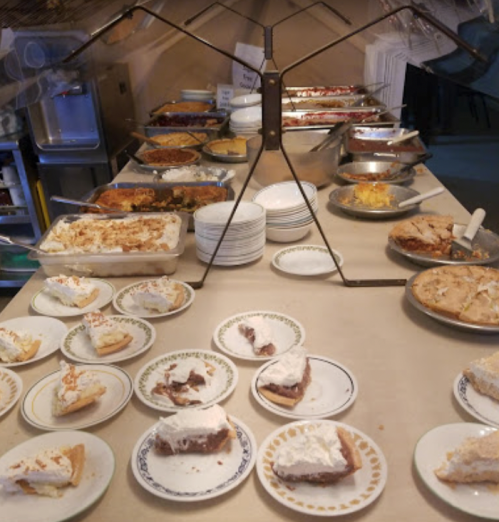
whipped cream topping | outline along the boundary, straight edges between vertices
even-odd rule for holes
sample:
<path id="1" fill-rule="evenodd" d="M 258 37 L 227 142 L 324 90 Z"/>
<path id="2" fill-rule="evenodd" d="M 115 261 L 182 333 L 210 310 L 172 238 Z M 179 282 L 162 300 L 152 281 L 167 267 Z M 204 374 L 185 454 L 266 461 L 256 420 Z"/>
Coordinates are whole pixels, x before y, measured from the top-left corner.
<path id="1" fill-rule="evenodd" d="M 295 346 L 278 359 L 275 363 L 266 368 L 259 377 L 258 382 L 258 386 L 263 386 L 273 384 L 289 387 L 293 386 L 302 380 L 307 364 L 307 351 L 304 347 Z"/>
<path id="2" fill-rule="evenodd" d="M 52 253 L 74 254 L 85 253 L 148 252 L 157 252 L 168 251 L 175 248 L 178 243 L 182 219 L 174 214 L 165 213 L 160 216 L 128 216 L 123 218 L 99 219 L 83 216 L 75 221 L 64 219 L 57 222 L 40 246 L 42 250 Z"/>
<path id="3" fill-rule="evenodd" d="M 179 361 L 176 365 L 176 367 L 167 371 L 166 380 L 167 384 L 178 383 L 186 383 L 190 375 L 191 371 L 203 377 L 208 385 L 211 377 L 208 373 L 208 369 L 204 362 L 198 359 L 190 359 L 185 361 Z"/>
<path id="4" fill-rule="evenodd" d="M 106 318 L 99 309 L 98 310 L 85 314 L 82 322 L 85 327 L 86 331 L 90 338 L 92 345 L 97 349 L 117 343 L 121 341 L 127 336 L 127 332 L 121 328 L 121 326 L 111 318 Z"/>
<path id="5" fill-rule="evenodd" d="M 176 283 L 171 282 L 167 275 L 159 279 L 147 281 L 138 286 L 132 295 L 134 302 L 138 305 L 145 308 L 157 310 L 161 312 L 167 312 L 174 305 L 179 291 L 176 288 Z"/>
<path id="6" fill-rule="evenodd" d="M 182 410 L 167 418 L 160 418 L 160 423 L 157 429 L 157 434 L 159 438 L 167 442 L 171 447 L 173 451 L 176 451 L 184 446 L 189 438 L 205 438 L 210 435 L 218 432 L 223 429 L 232 429 L 224 409 L 217 404 L 205 409 L 194 409 Z"/>
<path id="7" fill-rule="evenodd" d="M 51 496 L 57 496 L 56 488 L 68 484 L 71 480 L 73 472 L 71 461 L 63 454 L 64 448 L 56 448 L 52 449 L 47 449 L 33 456 L 29 456 L 10 466 L 7 471 L 6 475 L 0 477 L 0 483 L 6 492 L 18 492 L 22 490 L 16 482 L 23 480 L 27 482 L 32 487 L 43 494 Z"/>
<path id="8" fill-rule="evenodd" d="M 59 299 L 62 303 L 68 306 L 72 306 L 88 298 L 96 289 L 95 285 L 89 280 L 83 277 L 59 275 L 55 277 L 47 278 L 44 283 L 45 288 L 53 295 Z"/>
<path id="9" fill-rule="evenodd" d="M 60 361 L 60 367 L 61 369 L 58 382 L 56 386 L 56 391 L 57 397 L 63 407 L 66 407 L 78 401 L 90 390 L 96 386 L 100 386 L 100 381 L 95 373 L 91 371 L 79 369 L 73 365 L 69 364 L 64 361 Z"/>
<path id="10" fill-rule="evenodd" d="M 320 426 L 315 430 L 299 436 L 287 443 L 282 445 L 275 453 L 274 468 L 275 472 L 284 475 L 309 475 L 321 473 L 335 473 L 343 471 L 349 466 L 341 451 L 342 446 L 335 427 L 333 426 Z"/>
<path id="11" fill-rule="evenodd" d="M 214 168 L 207 168 L 196 166 L 188 166 L 180 168 L 171 169 L 162 174 L 162 179 L 169 182 L 180 182 L 178 181 L 187 182 L 212 181 L 219 181 L 225 170 L 220 168 L 212 167 Z M 232 176 L 235 171 L 233 170 L 229 170 L 226 176 Z"/>
<path id="12" fill-rule="evenodd" d="M 21 359 L 25 352 L 27 352 L 31 346 L 33 342 L 32 336 L 28 333 L 19 331 L 17 332 L 1 327 L 0 330 L 0 359 L 4 362 L 15 362 Z"/>
<path id="13" fill-rule="evenodd" d="M 243 334 L 245 329 L 250 329 L 254 330 L 254 339 L 253 346 L 256 351 L 274 342 L 272 329 L 264 317 L 260 316 L 253 316 L 243 320 L 240 322 L 239 329 L 243 329 Z"/>

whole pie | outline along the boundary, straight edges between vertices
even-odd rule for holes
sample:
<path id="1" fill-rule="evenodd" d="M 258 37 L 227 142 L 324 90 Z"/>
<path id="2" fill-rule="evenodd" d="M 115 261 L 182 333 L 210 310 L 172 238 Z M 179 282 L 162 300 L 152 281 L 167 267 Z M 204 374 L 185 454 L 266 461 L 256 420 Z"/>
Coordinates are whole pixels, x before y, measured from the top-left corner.
<path id="1" fill-rule="evenodd" d="M 189 165 L 199 160 L 200 155 L 197 151 L 189 149 L 178 149 L 174 148 L 168 149 L 161 148 L 159 149 L 153 149 L 142 152 L 142 160 L 149 166 L 167 167 L 172 166 Z"/>
<path id="2" fill-rule="evenodd" d="M 411 289 L 415 298 L 426 307 L 434 311 L 470 324 L 485 325 L 499 325 L 499 270 L 475 265 L 468 266 L 459 265 L 455 266 L 442 266 L 424 271 L 415 278 Z"/>

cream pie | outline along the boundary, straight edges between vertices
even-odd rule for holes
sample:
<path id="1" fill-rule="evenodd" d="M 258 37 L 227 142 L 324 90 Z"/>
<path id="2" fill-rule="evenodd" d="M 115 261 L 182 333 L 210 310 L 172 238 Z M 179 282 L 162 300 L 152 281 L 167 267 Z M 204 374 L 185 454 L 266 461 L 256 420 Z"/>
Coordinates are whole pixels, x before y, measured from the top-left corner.
<path id="1" fill-rule="evenodd" d="M 158 279 L 147 281 L 139 285 L 133 292 L 132 297 L 136 304 L 144 308 L 164 313 L 176 310 L 181 307 L 185 299 L 185 291 L 183 286 L 178 282 L 170 280 L 166 275 Z"/>
<path id="2" fill-rule="evenodd" d="M 275 453 L 275 459 L 272 466 L 274 473 L 283 480 L 293 482 L 306 482 L 328 484 L 335 482 L 358 471 L 363 466 L 360 453 L 351 435 L 346 429 L 332 425 L 321 425 L 315 429 L 302 434 L 280 446 Z"/>
<path id="3" fill-rule="evenodd" d="M 2 362 L 9 363 L 24 362 L 34 357 L 39 349 L 41 342 L 39 339 L 33 339 L 29 333 L 19 331 L 15 332 L 4 327 L 0 327 L 0 359 Z"/>
<path id="4" fill-rule="evenodd" d="M 71 306 L 75 306 L 79 308 L 84 308 L 93 302 L 99 296 L 99 289 L 88 279 L 83 277 L 59 275 L 59 276 L 47 278 L 43 284 L 49 293 L 60 300 L 64 305 Z"/>
<path id="5" fill-rule="evenodd" d="M 499 401 L 499 352 L 496 353 L 488 357 L 478 359 L 471 362 L 467 368 L 463 371 L 463 375 L 469 380 L 472 386 L 477 392 L 490 397 Z"/>
<path id="6" fill-rule="evenodd" d="M 182 410 L 167 418 L 161 418 L 156 434 L 155 443 L 155 448 L 158 453 L 166 455 L 172 455 L 180 453 L 211 453 L 220 451 L 229 440 L 236 438 L 236 431 L 223 408 L 217 404 L 205 409 L 194 409 Z"/>
<path id="7" fill-rule="evenodd" d="M 72 447 L 63 447 L 46 449 L 35 455 L 26 457 L 8 467 L 5 475 L 0 476 L 0 484 L 6 492 L 11 493 L 38 494 L 43 496 L 57 497 L 62 495 L 61 489 L 70 485 L 77 486 L 80 482 L 85 461 L 85 447 L 82 443 Z"/>
<path id="8" fill-rule="evenodd" d="M 242 320 L 238 326 L 239 331 L 251 344 L 256 355 L 261 356 L 269 356 L 274 354 L 276 350 L 272 329 L 264 317 L 256 315 Z"/>
<path id="9" fill-rule="evenodd" d="M 447 455 L 447 459 L 435 472 L 436 476 L 441 480 L 449 482 L 463 483 L 482 482 L 489 482 L 499 483 L 499 431 L 494 431 L 486 436 L 478 437 L 469 437 L 459 446 Z"/>
<path id="10" fill-rule="evenodd" d="M 215 367 L 205 361 L 193 358 L 185 360 L 181 360 L 169 366 L 164 373 L 164 379 L 157 382 L 155 386 L 152 390 L 152 394 L 165 399 L 178 406 L 183 406 L 199 404 L 203 403 L 202 397 L 200 391 L 210 385 L 212 377 L 215 371 Z"/>
<path id="11" fill-rule="evenodd" d="M 126 347 L 133 339 L 129 333 L 121 327 L 120 323 L 104 316 L 99 310 L 85 314 L 83 318 L 83 324 L 92 344 L 98 355 L 103 356 L 118 351 Z"/>
<path id="12" fill-rule="evenodd" d="M 92 371 L 82 369 L 72 364 L 61 361 L 59 378 L 55 388 L 52 406 L 52 411 L 53 415 L 59 417 L 79 410 L 97 401 L 106 391 L 106 387 L 101 384 L 96 374 Z"/>
<path id="13" fill-rule="evenodd" d="M 277 361 L 266 368 L 259 376 L 257 384 L 259 392 L 265 397 L 275 403 L 285 406 L 292 407 L 302 400 L 305 394 L 306 389 L 310 382 L 311 378 L 311 370 L 307 355 L 307 351 L 304 347 L 295 346 L 281 357 Z"/>

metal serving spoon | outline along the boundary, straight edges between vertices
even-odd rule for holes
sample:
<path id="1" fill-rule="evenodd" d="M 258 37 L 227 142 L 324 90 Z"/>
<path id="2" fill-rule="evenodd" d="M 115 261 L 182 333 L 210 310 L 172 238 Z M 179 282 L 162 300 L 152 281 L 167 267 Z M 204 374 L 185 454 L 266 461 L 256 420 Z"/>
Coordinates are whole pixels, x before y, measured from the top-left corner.
<path id="1" fill-rule="evenodd" d="M 7 244 L 16 246 L 24 248 L 28 250 L 33 251 L 39 253 L 46 254 L 47 252 L 45 251 L 32 246 L 32 245 L 27 244 L 16 241 L 7 236 L 1 235 L 0 236 L 0 242 Z"/>

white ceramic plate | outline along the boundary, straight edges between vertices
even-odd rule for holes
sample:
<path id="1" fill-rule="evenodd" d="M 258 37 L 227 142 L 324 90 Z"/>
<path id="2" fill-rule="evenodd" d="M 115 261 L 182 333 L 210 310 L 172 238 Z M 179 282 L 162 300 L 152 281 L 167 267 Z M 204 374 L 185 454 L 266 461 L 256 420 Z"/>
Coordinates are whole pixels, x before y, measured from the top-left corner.
<path id="1" fill-rule="evenodd" d="M 0 417 L 6 414 L 17 402 L 22 392 L 23 384 L 21 378 L 14 372 L 6 368 L 0 368 Z"/>
<path id="2" fill-rule="evenodd" d="M 294 319 L 286 315 L 277 312 L 267 311 L 251 311 L 232 316 L 226 319 L 216 327 L 214 334 L 214 342 L 219 349 L 228 355 L 234 357 L 247 360 L 268 360 L 283 354 L 294 346 L 303 344 L 305 340 L 305 331 L 302 325 Z M 276 352 L 273 356 L 257 356 L 254 352 L 253 348 L 249 341 L 239 331 L 239 324 L 244 320 L 256 316 L 261 316 L 266 320 L 272 330 Z"/>
<path id="3" fill-rule="evenodd" d="M 8 363 L 0 362 L 0 367 L 15 367 L 29 364 L 44 358 L 50 355 L 59 349 L 63 338 L 67 332 L 67 327 L 63 322 L 57 319 L 48 317 L 25 316 L 1 322 L 0 326 L 18 332 L 27 332 L 31 335 L 33 339 L 41 339 L 40 347 L 34 357 L 24 362 Z"/>
<path id="4" fill-rule="evenodd" d="M 199 350 L 183 350 L 164 354 L 150 361 L 138 371 L 134 383 L 135 392 L 140 400 L 148 406 L 161 411 L 172 412 L 194 407 L 207 407 L 222 401 L 232 393 L 238 381 L 238 369 L 231 360 L 221 354 L 215 352 Z M 162 380 L 165 370 L 171 365 L 191 358 L 202 360 L 214 366 L 215 370 L 209 385 L 199 387 L 199 397 L 202 401 L 202 405 L 182 406 L 176 406 L 167 398 L 162 398 L 150 393 L 157 381 Z"/>
<path id="5" fill-rule="evenodd" d="M 499 402 L 488 396 L 481 394 L 474 389 L 467 377 L 461 373 L 455 378 L 453 389 L 455 398 L 462 407 L 471 415 L 480 421 L 491 426 L 499 427 Z"/>
<path id="6" fill-rule="evenodd" d="M 114 474 L 115 466 L 114 454 L 108 444 L 94 435 L 81 431 L 65 431 L 48 433 L 29 439 L 10 450 L 0 458 L 0 474 L 4 475 L 10 465 L 27 456 L 33 455 L 45 449 L 56 448 L 62 446 L 71 446 L 82 443 L 85 445 L 86 459 L 81 482 L 78 486 L 65 488 L 62 497 L 54 498 L 35 495 L 10 494 L 0 491 L 0 499 L 2 519 L 6 521 L 39 522 L 59 522 L 64 521 L 82 512 L 100 499 L 107 489 Z"/>
<path id="7" fill-rule="evenodd" d="M 138 287 L 148 281 L 140 281 L 127 286 L 120 290 L 113 299 L 113 306 L 118 312 L 126 315 L 130 315 L 147 319 L 154 318 L 164 317 L 178 313 L 184 310 L 190 306 L 194 300 L 195 296 L 194 290 L 188 285 L 180 281 L 172 280 L 172 282 L 179 283 L 184 289 L 184 294 L 185 296 L 183 304 L 176 310 L 162 313 L 145 308 L 135 303 L 133 299 L 133 294 Z"/>
<path id="8" fill-rule="evenodd" d="M 151 348 L 156 338 L 156 332 L 153 326 L 142 318 L 126 316 L 112 315 L 106 317 L 111 318 L 118 322 L 133 338 L 131 342 L 123 349 L 109 355 L 99 356 L 93 347 L 82 323 L 72 328 L 63 339 L 61 345 L 61 352 L 70 359 L 79 362 L 94 364 L 109 363 L 126 360 L 135 357 Z"/>
<path id="9" fill-rule="evenodd" d="M 352 405 L 358 395 L 358 384 L 353 374 L 344 366 L 328 358 L 309 354 L 308 358 L 311 369 L 311 381 L 302 400 L 296 406 L 290 408 L 274 403 L 261 394 L 258 388 L 258 379 L 265 369 L 276 364 L 277 360 L 272 360 L 261 366 L 254 375 L 251 385 L 251 391 L 255 399 L 267 410 L 283 417 L 294 419 L 319 419 L 328 417 L 338 414 Z"/>
<path id="10" fill-rule="evenodd" d="M 132 471 L 139 484 L 149 492 L 159 497 L 171 500 L 186 502 L 192 502 L 205 500 L 216 497 L 229 491 L 241 484 L 247 477 L 255 464 L 257 449 L 255 438 L 249 428 L 235 417 L 229 416 L 235 426 L 237 434 L 236 438 L 230 441 L 230 451 L 223 450 L 219 452 L 210 454 L 201 454 L 197 453 L 168 456 L 157 454 L 154 449 L 154 443 L 156 431 L 158 424 L 146 431 L 140 438 L 134 448 L 131 460 Z"/>
<path id="11" fill-rule="evenodd" d="M 416 469 L 421 479 L 434 494 L 444 501 L 457 509 L 476 516 L 495 520 L 499 519 L 497 491 L 490 488 L 490 484 L 485 483 L 463 484 L 449 484 L 438 479 L 434 472 L 446 459 L 448 453 L 463 443 L 466 438 L 484 436 L 496 429 L 482 424 L 468 423 L 455 423 L 436 427 L 424 434 L 417 443 L 414 453 L 414 461 Z"/>
<path id="12" fill-rule="evenodd" d="M 283 272 L 295 275 L 308 276 L 322 275 L 337 271 L 336 267 L 326 247 L 318 245 L 296 245 L 279 250 L 273 257 L 272 262 L 274 267 Z M 337 251 L 333 249 L 333 253 L 340 267 L 343 265 L 343 256 Z"/>
<path id="13" fill-rule="evenodd" d="M 69 306 L 65 305 L 57 298 L 50 294 L 45 288 L 37 292 L 33 297 L 31 303 L 33 310 L 40 314 L 55 317 L 67 317 L 83 315 L 94 310 L 103 308 L 112 300 L 115 293 L 115 289 L 113 285 L 106 280 L 98 279 L 89 279 L 99 290 L 99 295 L 94 301 L 84 308 L 79 308 L 76 306 Z"/>
<path id="14" fill-rule="evenodd" d="M 257 470 L 258 476 L 265 490 L 276 500 L 290 509 L 310 515 L 330 517 L 349 514 L 364 508 L 373 502 L 383 491 L 387 478 L 387 463 L 381 450 L 372 439 L 357 429 L 342 423 L 326 420 L 316 421 L 297 421 L 280 427 L 270 434 L 259 448 L 257 460 Z M 345 428 L 353 437 L 361 455 L 363 467 L 354 474 L 328 486 L 305 483 L 295 483 L 291 484 L 281 480 L 272 471 L 272 463 L 275 458 L 275 452 L 282 445 L 295 438 L 299 437 L 308 430 L 312 430 L 324 424 L 328 424 Z"/>
<path id="15" fill-rule="evenodd" d="M 48 430 L 81 429 L 103 422 L 114 416 L 124 408 L 131 398 L 133 391 L 133 383 L 131 378 L 123 369 L 110 365 L 79 365 L 77 369 L 84 369 L 94 372 L 106 388 L 106 392 L 94 403 L 76 412 L 60 417 L 52 416 L 52 404 L 55 388 L 57 384 L 60 370 L 55 371 L 42 378 L 29 389 L 22 402 L 21 412 L 26 421 L 39 429 Z"/>

